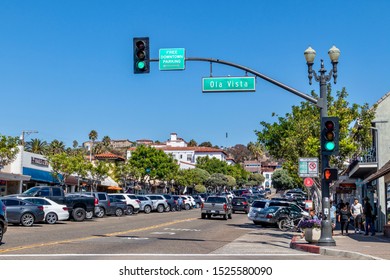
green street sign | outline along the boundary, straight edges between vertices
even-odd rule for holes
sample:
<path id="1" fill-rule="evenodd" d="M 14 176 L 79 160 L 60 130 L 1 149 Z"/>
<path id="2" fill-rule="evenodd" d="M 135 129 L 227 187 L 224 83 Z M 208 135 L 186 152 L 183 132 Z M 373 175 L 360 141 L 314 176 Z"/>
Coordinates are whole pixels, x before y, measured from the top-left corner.
<path id="1" fill-rule="evenodd" d="M 256 89 L 255 77 L 250 77 L 244 76 L 246 77 L 211 77 L 202 79 L 202 92 L 254 92 Z"/>
<path id="2" fill-rule="evenodd" d="M 183 48 L 172 48 L 170 49 L 159 49 L 159 70 L 163 71 L 168 70 L 184 70 L 185 68 L 185 49 Z"/>

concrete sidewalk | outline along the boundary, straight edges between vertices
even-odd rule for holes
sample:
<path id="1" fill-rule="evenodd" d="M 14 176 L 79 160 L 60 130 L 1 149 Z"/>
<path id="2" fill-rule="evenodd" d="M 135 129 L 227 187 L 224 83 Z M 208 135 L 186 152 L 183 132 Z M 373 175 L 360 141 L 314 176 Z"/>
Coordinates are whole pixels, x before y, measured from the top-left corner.
<path id="1" fill-rule="evenodd" d="M 384 236 L 380 233 L 378 233 L 374 236 L 351 233 L 347 236 L 342 236 L 340 232 L 336 230 L 333 238 L 336 242 L 336 246 L 318 246 L 314 243 L 309 243 L 305 241 L 305 239 L 300 237 L 300 235 L 296 235 L 291 239 L 290 248 L 291 248 L 317 254 L 335 256 L 342 256 L 353 259 L 376 260 L 381 259 L 390 260 L 390 238 Z"/>

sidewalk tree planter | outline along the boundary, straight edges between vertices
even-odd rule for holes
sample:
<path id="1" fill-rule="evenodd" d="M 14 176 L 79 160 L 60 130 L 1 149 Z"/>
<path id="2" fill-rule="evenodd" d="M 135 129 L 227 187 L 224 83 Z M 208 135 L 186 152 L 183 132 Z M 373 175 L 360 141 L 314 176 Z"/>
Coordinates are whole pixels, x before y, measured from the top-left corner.
<path id="1" fill-rule="evenodd" d="M 301 228 L 304 232 L 305 240 L 310 243 L 316 243 L 320 239 L 321 233 L 321 221 L 319 220 L 305 220 L 301 222 L 300 226 Z"/>
<path id="2" fill-rule="evenodd" d="M 321 234 L 321 229 L 319 228 L 306 228 L 304 231 L 305 240 L 310 243 L 317 243 L 320 238 Z"/>

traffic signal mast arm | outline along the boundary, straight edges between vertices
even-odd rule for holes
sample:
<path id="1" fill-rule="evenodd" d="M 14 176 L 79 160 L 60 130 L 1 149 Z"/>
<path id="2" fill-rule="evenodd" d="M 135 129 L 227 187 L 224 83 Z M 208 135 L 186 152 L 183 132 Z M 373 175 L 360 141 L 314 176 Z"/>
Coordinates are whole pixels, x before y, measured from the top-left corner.
<path id="1" fill-rule="evenodd" d="M 218 59 L 208 58 L 199 58 L 196 57 L 192 58 L 185 58 L 186 61 L 202 61 L 214 63 L 222 64 L 234 67 L 243 70 L 271 83 L 288 91 L 298 96 L 303 98 L 317 106 L 317 107 L 322 108 L 319 101 L 311 96 L 301 92 L 280 82 L 273 79 L 265 75 L 247 67 L 230 62 Z M 150 59 L 150 62 L 159 62 L 159 59 Z"/>

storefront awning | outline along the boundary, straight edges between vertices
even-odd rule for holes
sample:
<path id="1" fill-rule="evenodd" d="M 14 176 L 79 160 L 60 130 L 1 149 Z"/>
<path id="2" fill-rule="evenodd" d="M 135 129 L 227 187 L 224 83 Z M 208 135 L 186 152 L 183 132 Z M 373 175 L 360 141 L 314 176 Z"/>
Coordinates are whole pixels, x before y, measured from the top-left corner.
<path id="1" fill-rule="evenodd" d="M 23 168 L 23 175 L 26 175 L 31 176 L 31 180 L 41 182 L 50 183 L 54 183 L 58 184 L 60 182 L 55 178 L 54 178 L 52 174 L 50 172 L 41 170 L 24 167 Z"/>
<path id="2" fill-rule="evenodd" d="M 390 173 L 390 161 L 388 161 L 385 165 L 376 172 L 368 177 L 362 182 L 364 183 L 368 183 L 377 179 L 381 177 L 386 175 L 386 174 Z"/>
<path id="3" fill-rule="evenodd" d="M 8 173 L 4 172 L 0 172 L 0 180 L 9 181 L 29 181 L 31 177 L 32 176 L 28 176 L 19 174 Z"/>

